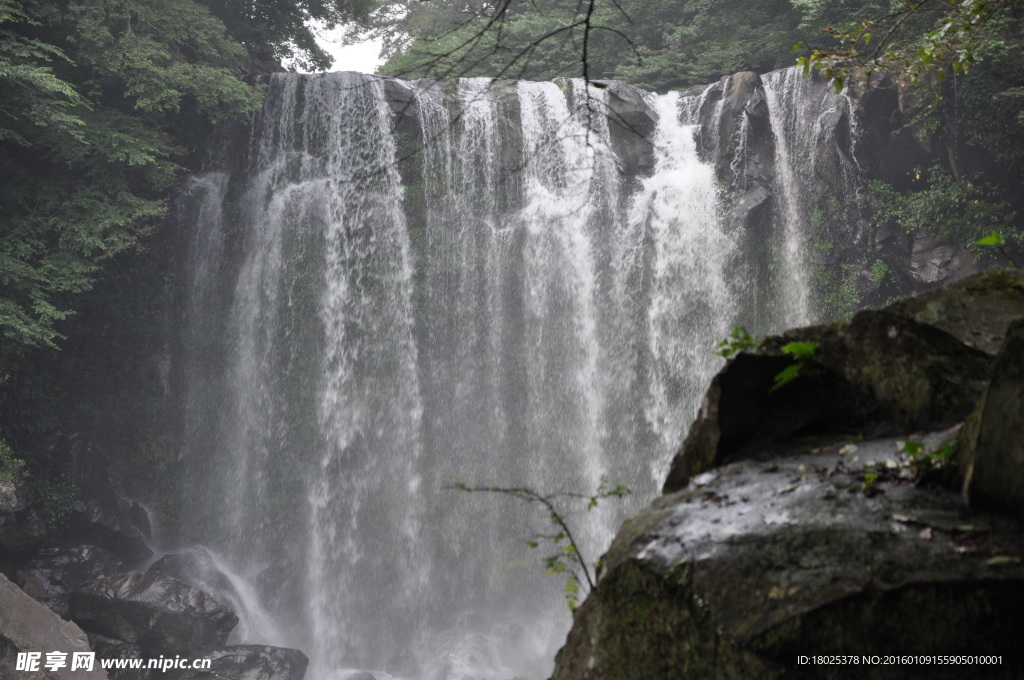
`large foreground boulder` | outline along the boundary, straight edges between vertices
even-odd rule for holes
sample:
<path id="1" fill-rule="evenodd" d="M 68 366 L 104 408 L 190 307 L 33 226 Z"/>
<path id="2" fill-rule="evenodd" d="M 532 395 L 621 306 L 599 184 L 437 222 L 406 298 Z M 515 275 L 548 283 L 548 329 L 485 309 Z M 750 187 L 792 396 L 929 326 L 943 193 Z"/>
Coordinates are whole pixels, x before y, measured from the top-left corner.
<path id="1" fill-rule="evenodd" d="M 1015 652 L 1024 626 L 1024 536 L 1011 518 L 965 509 L 955 491 L 926 488 L 901 477 L 886 462 L 899 459 L 896 438 L 868 442 L 834 441 L 825 446 L 808 444 L 719 467 L 700 476 L 686 490 L 664 497 L 625 524 L 608 554 L 599 586 L 579 609 L 567 643 L 558 656 L 555 680 L 731 678 L 927 677 L 895 673 L 881 665 L 842 669 L 800 669 L 797 656 L 816 654 L 1004 654 L 1002 667 L 971 667 L 969 678 L 1017 678 L 1024 674 L 1024 658 Z M 966 678 L 964 667 L 926 668 L 928 678 Z M 892 479 L 864 492 L 865 476 L 892 469 Z M 932 436 L 929 448 L 940 448 L 943 440 Z"/>
<path id="2" fill-rule="evenodd" d="M 73 653 L 91 653 L 85 633 L 75 624 L 64 620 L 22 591 L 0 573 L 0 678 L 6 679 L 89 680 L 100 680 L 108 677 L 96 662 L 92 671 L 79 670 L 70 671 Z M 48 671 L 42 665 L 40 671 L 32 674 L 16 670 L 18 652 L 42 653 L 44 662 L 46 652 L 61 652 L 67 654 L 65 668 Z"/>
<path id="3" fill-rule="evenodd" d="M 70 600 L 70 617 L 89 633 L 97 633 L 110 638 L 140 645 L 146 654 L 186 654 L 198 649 L 222 646 L 238 621 L 234 612 L 205 593 L 165 574 L 154 572 L 129 572 L 115 576 L 98 578 L 73 593 Z"/>
<path id="4" fill-rule="evenodd" d="M 993 270 L 897 304 L 883 310 L 864 310 L 848 321 L 788 331 L 780 337 L 767 338 L 759 347 L 739 354 L 713 379 L 699 414 L 671 468 L 663 490 L 667 493 L 683 489 L 692 477 L 714 465 L 736 459 L 797 434 L 855 432 L 880 434 L 924 428 L 940 429 L 964 420 L 980 402 L 992 373 L 994 358 L 1012 322 L 1024 318 L 1024 272 Z M 815 344 L 813 361 L 804 361 L 797 380 L 778 388 L 775 379 L 781 372 L 800 363 L 783 349 L 793 342 Z"/>
<path id="5" fill-rule="evenodd" d="M 1024 321 L 1019 321 L 1011 327 L 994 365 L 993 378 L 986 392 L 981 406 L 966 426 L 959 453 L 964 501 L 971 500 L 975 504 L 1012 513 L 1024 520 Z"/>
<path id="6" fill-rule="evenodd" d="M 865 678 L 1024 678 L 1024 658 L 1017 649 L 1024 624 L 1024 538 L 1019 519 L 1024 516 L 1024 447 L 1024 276 L 1017 272 L 991 272 L 879 311 L 863 311 L 849 321 L 792 331 L 739 354 L 716 377 L 666 483 L 666 495 L 625 523 L 604 560 L 597 587 L 575 614 L 574 627 L 557 659 L 553 680 L 595 680 Z M 942 665 L 935 656 L 966 655 L 965 665 Z M 849 665 L 818 664 L 813 657 L 857 659 Z M 887 654 L 901 660 L 902 666 L 886 665 Z"/>

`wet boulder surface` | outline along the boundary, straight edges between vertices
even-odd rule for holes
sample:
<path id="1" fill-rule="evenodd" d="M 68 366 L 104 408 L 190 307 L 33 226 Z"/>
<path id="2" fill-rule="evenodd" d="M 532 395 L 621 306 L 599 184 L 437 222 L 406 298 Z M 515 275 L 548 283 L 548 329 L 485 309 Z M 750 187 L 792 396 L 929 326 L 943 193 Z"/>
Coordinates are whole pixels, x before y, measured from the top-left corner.
<path id="1" fill-rule="evenodd" d="M 103 660 L 125 660 L 144 659 L 145 657 L 139 645 L 113 639 L 91 632 L 88 636 L 89 644 L 96 654 L 96 658 L 101 664 Z M 147 668 L 135 668 L 124 667 L 107 669 L 109 680 L 151 680 L 151 670 Z M 117 665 L 128 666 L 122 662 Z"/>
<path id="2" fill-rule="evenodd" d="M 239 619 L 235 613 L 206 593 L 160 572 L 128 572 L 114 576 L 96 579 L 73 593 L 70 600 L 70 617 L 88 632 L 139 645 L 147 654 L 184 654 L 197 649 L 222 646 Z"/>
<path id="3" fill-rule="evenodd" d="M 202 651 L 198 656 L 210 659 L 210 668 L 206 670 L 189 670 L 167 673 L 168 680 L 210 680 L 215 678 L 221 680 L 303 680 L 309 660 L 300 650 L 258 645 L 237 645 Z"/>
<path id="4" fill-rule="evenodd" d="M 16 581 L 27 593 L 63 617 L 68 617 L 68 603 L 73 590 L 86 583 L 102 576 L 109 576 L 123 572 L 125 568 L 124 563 L 110 552 L 93 545 L 75 545 L 71 546 L 53 546 L 42 549 L 17 572 Z"/>
<path id="5" fill-rule="evenodd" d="M 1019 631 L 1024 630 L 1024 544 L 1019 480 L 1024 478 L 1021 448 L 1024 338 L 1024 275 L 1012 272 L 990 272 L 883 310 L 861 312 L 848 322 L 792 331 L 736 356 L 716 378 L 666 483 L 666 495 L 625 523 L 603 561 L 598 587 L 575 613 L 573 628 L 557 659 L 553 680 L 696 678 L 1024 678 L 1024 656 L 1019 655 Z M 885 655 L 979 655 L 1000 657 L 996 665 L 885 665 Z M 802 657 L 822 655 L 880 656 L 880 663 L 824 666 L 797 662 Z M 782 349 L 790 342 L 815 343 L 813 359 L 798 360 Z M 778 374 L 799 363 L 796 379 L 776 388 Z"/>
<path id="6" fill-rule="evenodd" d="M 70 661 L 74 653 L 88 653 L 90 649 L 86 634 L 74 623 L 63 620 L 49 609 L 29 596 L 0 573 L 0 678 L 43 678 L 47 680 L 101 680 L 108 677 L 96 664 L 91 672 L 81 669 L 72 670 Z M 18 652 L 44 653 L 53 651 L 65 653 L 64 666 L 47 670 L 43 664 L 39 671 L 32 673 L 16 670 Z"/>
<path id="7" fill-rule="evenodd" d="M 242 598 L 228 576 L 221 571 L 208 551 L 200 547 L 194 547 L 183 551 L 165 554 L 151 565 L 147 571 L 163 573 L 209 594 L 217 601 L 236 609 L 241 606 Z"/>

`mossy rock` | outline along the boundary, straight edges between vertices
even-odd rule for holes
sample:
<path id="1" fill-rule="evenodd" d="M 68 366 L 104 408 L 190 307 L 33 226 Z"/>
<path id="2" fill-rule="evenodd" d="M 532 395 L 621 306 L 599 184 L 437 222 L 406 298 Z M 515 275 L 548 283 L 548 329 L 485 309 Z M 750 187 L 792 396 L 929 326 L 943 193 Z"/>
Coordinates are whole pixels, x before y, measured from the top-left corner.
<path id="1" fill-rule="evenodd" d="M 668 493 L 684 488 L 691 477 L 715 465 L 741 458 L 750 452 L 797 435 L 855 432 L 881 433 L 902 430 L 945 428 L 962 421 L 977 407 L 991 377 L 994 356 L 1012 323 L 1024 317 L 1024 272 L 992 270 L 881 310 L 863 310 L 848 321 L 788 331 L 781 336 L 767 338 L 758 349 L 738 354 L 713 380 L 700 412 L 673 464 L 663 490 Z M 776 390 L 775 376 L 799 362 L 783 350 L 791 341 L 817 344 L 815 359 L 800 370 L 798 379 Z"/>
<path id="2" fill-rule="evenodd" d="M 965 426 L 958 453 L 964 497 L 975 505 L 996 509 L 1015 514 L 1024 520 L 1024 406 L 1024 321 L 1018 321 L 1008 331 L 1001 351 L 995 361 L 992 380 L 977 411 Z"/>
<path id="3" fill-rule="evenodd" d="M 1024 659 L 1014 653 L 1024 618 L 1024 545 L 1018 523 L 1008 517 L 965 509 L 954 491 L 923 485 L 894 471 L 869 494 L 861 484 L 867 471 L 884 470 L 897 453 L 899 435 L 856 442 L 841 438 L 772 448 L 700 475 L 685 490 L 663 497 L 628 521 L 603 559 L 605 566 L 595 591 L 576 612 L 573 628 L 556 661 L 554 680 L 680 679 L 965 677 L 963 667 L 895 668 L 881 664 L 852 667 L 823 667 L 797 663 L 799 655 L 1003 654 L 1003 666 L 971 666 L 970 677 L 1017 678 L 1024 674 Z M 940 447 L 955 437 L 955 429 L 921 436 L 928 450 Z"/>

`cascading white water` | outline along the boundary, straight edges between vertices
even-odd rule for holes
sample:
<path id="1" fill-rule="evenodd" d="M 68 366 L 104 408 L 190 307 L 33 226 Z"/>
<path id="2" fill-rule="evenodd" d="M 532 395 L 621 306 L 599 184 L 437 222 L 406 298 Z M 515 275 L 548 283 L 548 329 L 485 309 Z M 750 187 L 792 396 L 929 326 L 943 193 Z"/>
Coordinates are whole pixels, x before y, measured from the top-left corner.
<path id="1" fill-rule="evenodd" d="M 651 263 L 651 298 L 647 308 L 647 335 L 652 359 L 647 380 L 648 390 L 645 401 L 645 416 L 665 449 L 681 443 L 692 417 L 693 394 L 703 394 L 708 378 L 721 363 L 708 349 L 728 334 L 736 313 L 734 282 L 729 281 L 728 266 L 737 255 L 736 237 L 712 226 L 722 224 L 718 208 L 717 182 L 713 167 L 698 160 L 695 139 L 696 125 L 680 123 L 678 94 L 672 93 L 656 100 L 661 123 L 655 135 L 656 169 L 634 201 L 631 222 L 634 230 L 641 227 L 654 247 Z M 667 473 L 667 459 L 651 460 L 653 478 L 662 480 Z"/>
<path id="2" fill-rule="evenodd" d="M 850 102 L 846 94 L 839 94 L 829 85 L 804 76 L 798 66 L 766 74 L 762 78 L 775 143 L 776 159 L 775 195 L 778 206 L 776 218 L 780 224 L 782 260 L 786 284 L 783 290 L 784 310 L 783 327 L 806 325 L 817 319 L 812 299 L 811 256 L 812 239 L 820 225 L 813 217 L 815 209 L 822 210 L 821 201 L 826 197 L 845 200 L 847 194 L 854 191 L 860 180 L 852 150 L 857 135 L 853 132 L 848 143 L 839 143 L 827 135 L 841 127 L 828 120 L 847 116 L 851 127 L 856 127 L 856 118 L 849 115 Z"/>
<path id="3" fill-rule="evenodd" d="M 542 492 L 595 490 L 603 474 L 635 490 L 626 501 L 568 513 L 589 560 L 598 558 L 625 512 L 651 499 L 719 360 L 711 350 L 735 321 L 737 293 L 727 273 L 738 243 L 722 224 L 715 172 L 697 159 L 692 121 L 681 122 L 678 96 L 650 97 L 658 117 L 653 174 L 637 183 L 620 172 L 604 110 L 607 92 L 578 82 L 495 84 L 480 80 L 404 85 L 352 74 L 277 75 L 270 82 L 267 105 L 254 126 L 244 169 L 196 178 L 195 207 L 183 211 L 191 233 L 183 287 L 188 286 L 179 360 L 186 388 L 182 452 L 192 473 L 182 539 L 205 544 L 259 595 L 283 634 L 274 643 L 301 648 L 311 657 L 309 680 L 328 680 L 356 667 L 429 680 L 498 680 L 545 676 L 570 624 L 559 581 L 541 574 L 539 555 L 524 544 L 534 530 L 549 531 L 545 515 L 509 499 L 445 490 L 454 481 L 534 488 Z M 414 144 L 397 127 L 411 122 L 426 143 L 413 160 L 403 156 Z"/>

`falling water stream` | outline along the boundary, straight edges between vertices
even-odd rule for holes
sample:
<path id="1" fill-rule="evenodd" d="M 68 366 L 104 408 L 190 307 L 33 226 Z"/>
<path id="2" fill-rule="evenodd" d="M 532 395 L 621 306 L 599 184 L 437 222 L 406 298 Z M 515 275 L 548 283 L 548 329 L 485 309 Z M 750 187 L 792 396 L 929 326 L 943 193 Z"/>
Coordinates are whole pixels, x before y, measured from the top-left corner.
<path id="1" fill-rule="evenodd" d="M 608 91 L 580 83 L 392 82 L 353 73 L 311 75 L 275 74 L 248 139 L 233 140 L 241 161 L 191 179 L 183 199 L 182 324 L 176 357 L 183 397 L 182 455 L 191 474 L 181 541 L 209 546 L 221 564 L 244 582 L 275 630 L 254 630 L 253 638 L 302 649 L 311 657 L 309 680 L 342 679 L 349 668 L 424 680 L 505 680 L 546 677 L 570 623 L 560 579 L 543 575 L 539 554 L 524 541 L 551 528 L 544 514 L 512 499 L 452 491 L 454 481 L 592 493 L 605 477 L 634 489 L 632 497 L 567 512 L 586 557 L 598 558 L 624 515 L 652 499 L 720 361 L 711 349 L 733 327 L 744 284 L 730 275 L 740 243 L 721 216 L 723 200 L 713 167 L 697 158 L 694 118 L 678 94 L 647 97 L 657 120 L 652 171 L 637 178 L 623 172 L 604 111 Z M 786 220 L 799 220 L 800 202 L 786 194 Z M 790 315 L 806 320 L 806 299 L 797 299 Z M 798 181 L 782 173 L 779 180 L 788 193 Z M 795 234 L 790 249 L 798 260 L 802 244 Z"/>

